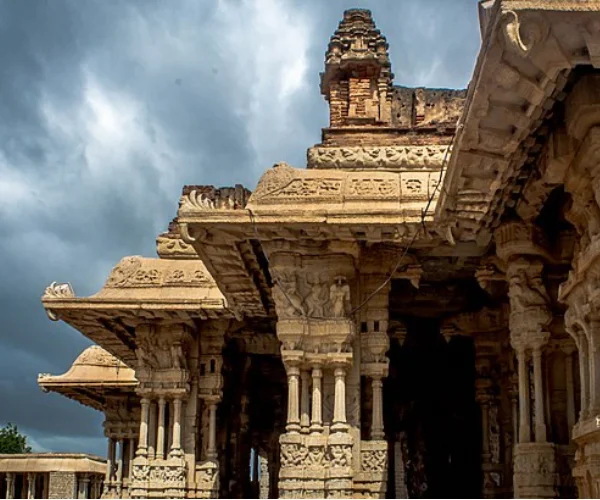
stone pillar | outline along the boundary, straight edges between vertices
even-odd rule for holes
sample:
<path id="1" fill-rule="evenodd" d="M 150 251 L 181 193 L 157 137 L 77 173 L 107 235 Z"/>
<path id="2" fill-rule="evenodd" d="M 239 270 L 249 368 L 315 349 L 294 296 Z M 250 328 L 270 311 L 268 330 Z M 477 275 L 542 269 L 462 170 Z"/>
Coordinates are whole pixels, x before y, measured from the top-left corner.
<path id="1" fill-rule="evenodd" d="M 576 422 L 575 407 L 575 390 L 573 372 L 573 360 L 574 346 L 569 344 L 561 346 L 564 354 L 565 366 L 566 395 L 567 415 L 567 420 L 569 432 L 571 432 Z"/>
<path id="2" fill-rule="evenodd" d="M 7 472 L 6 475 L 6 498 L 9 499 L 14 499 L 15 497 L 15 480 L 14 473 L 12 472 Z"/>
<path id="3" fill-rule="evenodd" d="M 335 382 L 334 393 L 334 400 L 333 423 L 331 427 L 332 431 L 335 432 L 346 431 L 348 427 L 346 419 L 346 392 L 345 384 L 346 370 L 344 366 L 337 366 L 334 371 Z"/>
<path id="4" fill-rule="evenodd" d="M 30 499 L 34 499 L 35 497 L 35 493 L 36 473 L 27 473 L 27 498 Z"/>
<path id="5" fill-rule="evenodd" d="M 536 343 L 533 347 L 534 389 L 535 387 L 535 441 L 538 443 L 542 443 L 546 442 L 547 435 L 546 434 L 544 396 L 542 374 L 542 356 L 541 345 Z"/>
<path id="6" fill-rule="evenodd" d="M 301 386 L 300 411 L 300 423 L 301 429 L 303 433 L 308 433 L 310 424 L 309 409 L 309 374 L 308 370 L 302 369 L 300 378 Z"/>
<path id="7" fill-rule="evenodd" d="M 117 461 L 116 482 L 117 494 L 119 498 L 122 490 L 123 478 L 124 453 L 124 440 L 122 436 L 118 440 L 118 456 Z"/>
<path id="8" fill-rule="evenodd" d="M 81 474 L 78 478 L 78 499 L 86 499 L 90 497 L 89 492 L 90 478 L 88 474 Z"/>
<path id="9" fill-rule="evenodd" d="M 211 402 L 209 408 L 209 438 L 207 452 L 207 458 L 214 460 L 217 458 L 216 437 L 216 430 L 217 424 L 216 425 L 217 402 Z"/>
<path id="10" fill-rule="evenodd" d="M 590 323 L 590 337 L 591 351 L 589 356 L 590 364 L 590 412 L 593 417 L 599 413 L 600 413 L 600 321 L 592 320 Z"/>
<path id="11" fill-rule="evenodd" d="M 524 345 L 517 345 L 518 381 L 519 407 L 519 428 L 518 443 L 525 443 L 529 442 L 531 433 L 530 428 L 530 405 L 528 372 L 526 355 Z"/>
<path id="12" fill-rule="evenodd" d="M 506 264 L 506 275 L 509 287 L 510 310 L 509 323 L 511 345 L 517 351 L 519 383 L 519 407 L 520 411 L 519 440 L 514 449 L 513 485 L 515 498 L 526 498 L 537 497 L 554 498 L 557 494 L 556 458 L 554 444 L 546 442 L 545 411 L 542 368 L 542 347 L 547 343 L 550 336 L 549 326 L 552 321 L 551 301 L 543 281 L 544 263 L 543 258 L 548 255 L 542 230 L 534 224 L 521 221 L 514 221 L 503 224 L 495 231 L 496 249 L 498 255 Z M 531 349 L 534 369 L 533 380 L 533 391 L 535 395 L 535 442 L 531 442 L 530 415 L 530 396 L 526 353 L 526 349 Z"/>
<path id="13" fill-rule="evenodd" d="M 97 476 L 94 476 L 92 480 L 91 487 L 92 492 L 90 496 L 95 499 L 100 498 L 101 494 L 101 490 L 102 484 L 101 478 Z"/>
<path id="14" fill-rule="evenodd" d="M 181 421 L 182 405 L 182 401 L 180 397 L 175 397 L 173 401 L 173 420 L 172 441 L 172 445 L 171 449 L 170 454 L 174 456 L 182 456 L 181 443 Z"/>
<path id="15" fill-rule="evenodd" d="M 128 475 L 129 481 L 130 483 L 133 477 L 133 463 L 135 456 L 135 439 L 130 437 L 129 442 L 129 454 L 128 471 Z"/>
<path id="16" fill-rule="evenodd" d="M 148 456 L 148 424 L 149 410 L 150 402 L 148 398 L 143 397 L 140 402 L 141 406 L 141 415 L 139 436 L 139 440 L 137 454 L 140 456 Z"/>
<path id="17" fill-rule="evenodd" d="M 149 409 L 149 416 L 148 431 L 149 435 L 148 440 L 148 458 L 153 460 L 156 456 L 157 427 L 157 405 L 155 402 L 151 402 Z"/>
<path id="18" fill-rule="evenodd" d="M 371 440 L 380 440 L 384 439 L 383 407 L 382 389 L 383 385 L 381 378 L 377 377 L 373 377 L 372 380 L 373 402 L 371 430 Z"/>
<path id="19" fill-rule="evenodd" d="M 299 381 L 299 369 L 296 365 L 287 367 L 288 385 L 288 407 L 286 431 L 289 432 L 300 432 L 299 404 L 299 393 L 298 389 Z"/>
<path id="20" fill-rule="evenodd" d="M 157 433 L 156 456 L 157 459 L 165 459 L 165 411 L 166 403 L 165 398 L 161 396 L 158 402 L 158 429 Z"/>
<path id="21" fill-rule="evenodd" d="M 482 459 L 484 463 L 489 463 L 491 456 L 490 450 L 489 429 L 489 399 L 486 394 L 480 399 L 481 414 L 482 436 Z"/>
<path id="22" fill-rule="evenodd" d="M 310 431 L 314 433 L 319 433 L 323 431 L 322 412 L 322 382 L 323 372 L 319 365 L 314 365 L 312 371 L 312 414 Z"/>
<path id="23" fill-rule="evenodd" d="M 108 447 L 106 469 L 106 473 L 105 477 L 104 486 L 105 491 L 109 491 L 111 486 L 112 480 L 113 470 L 113 466 L 115 462 L 115 442 L 114 438 L 110 437 L 108 439 Z"/>
<path id="24" fill-rule="evenodd" d="M 589 379 L 590 375 L 589 366 L 589 354 L 588 343 L 584 333 L 581 331 L 579 347 L 578 351 L 580 374 L 580 397 L 581 401 L 580 414 L 580 419 L 583 420 L 587 419 L 589 415 L 589 403 L 590 399 L 589 386 Z"/>

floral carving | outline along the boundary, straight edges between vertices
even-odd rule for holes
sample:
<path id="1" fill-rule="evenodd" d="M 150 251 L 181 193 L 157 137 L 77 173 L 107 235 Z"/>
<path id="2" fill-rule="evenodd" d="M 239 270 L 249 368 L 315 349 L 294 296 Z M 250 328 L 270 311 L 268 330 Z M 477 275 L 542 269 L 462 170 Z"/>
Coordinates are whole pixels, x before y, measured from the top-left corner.
<path id="1" fill-rule="evenodd" d="M 385 147 L 315 147 L 308 150 L 308 163 L 311 168 L 415 168 L 436 168 L 442 165 L 448 146 L 389 146 Z"/>
<path id="2" fill-rule="evenodd" d="M 366 472 L 384 472 L 387 468 L 387 449 L 376 449 L 372 450 L 367 450 L 362 452 L 361 456 L 361 460 L 362 470 Z"/>
<path id="3" fill-rule="evenodd" d="M 118 287 L 122 286 L 141 268 L 142 264 L 140 257 L 135 256 L 131 257 L 125 257 L 115 266 L 106 282 L 106 287 Z"/>

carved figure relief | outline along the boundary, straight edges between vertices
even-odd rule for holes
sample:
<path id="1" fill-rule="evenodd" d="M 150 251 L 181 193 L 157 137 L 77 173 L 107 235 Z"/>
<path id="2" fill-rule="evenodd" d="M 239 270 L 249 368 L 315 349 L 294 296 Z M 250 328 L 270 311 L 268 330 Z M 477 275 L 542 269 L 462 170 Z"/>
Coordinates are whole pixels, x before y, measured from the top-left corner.
<path id="1" fill-rule="evenodd" d="M 282 443 L 280 448 L 281 452 L 281 467 L 298 467 L 303 465 L 308 455 L 308 451 L 306 447 L 300 444 L 292 443 Z"/>
<path id="2" fill-rule="evenodd" d="M 137 344 L 136 355 L 138 362 L 138 367 L 143 368 L 166 369 L 187 369 L 187 364 L 185 354 L 185 350 L 188 339 L 188 334 L 182 327 L 169 328 L 167 327 L 158 329 L 151 326 L 147 326 L 138 329 L 136 333 L 137 337 Z"/>
<path id="3" fill-rule="evenodd" d="M 330 292 L 329 296 L 331 303 L 331 317 L 338 318 L 345 317 L 350 311 L 350 288 L 344 276 L 338 276 L 334 279 L 334 283 L 330 287 Z"/>
<path id="4" fill-rule="evenodd" d="M 350 467 L 352 463 L 352 450 L 351 446 L 339 444 L 333 444 L 329 446 L 329 456 L 330 462 L 332 467 Z"/>
<path id="5" fill-rule="evenodd" d="M 522 311 L 531 307 L 548 307 L 550 300 L 548 294 L 543 283 L 540 270 L 536 267 L 524 266 L 519 266 L 509 271 L 509 294 L 512 310 Z"/>
<path id="6" fill-rule="evenodd" d="M 326 273 L 315 272 L 297 273 L 292 270 L 284 270 L 277 273 L 273 290 L 273 297 L 275 302 L 277 313 L 280 319 L 287 319 L 300 317 L 321 318 L 346 318 L 350 311 L 350 287 L 345 277 L 340 275 L 330 281 Z"/>

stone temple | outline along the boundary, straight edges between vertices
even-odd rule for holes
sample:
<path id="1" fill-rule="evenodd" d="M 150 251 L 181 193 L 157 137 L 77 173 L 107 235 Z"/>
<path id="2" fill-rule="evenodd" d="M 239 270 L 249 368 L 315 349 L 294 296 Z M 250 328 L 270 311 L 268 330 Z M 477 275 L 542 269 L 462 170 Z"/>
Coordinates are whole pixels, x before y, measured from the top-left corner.
<path id="1" fill-rule="evenodd" d="M 98 345 L 86 349 L 64 376 L 39 375 L 39 385 L 104 412 L 108 452 L 104 477 L 94 494 L 107 498 L 386 498 L 463 498 L 600 497 L 600 2 L 592 0 L 498 0 L 479 3 L 482 44 L 468 91 L 395 86 L 387 43 L 368 10 L 347 10 L 327 46 L 320 90 L 329 106 L 330 119 L 319 144 L 308 149 L 306 169 L 279 163 L 266 170 L 253 192 L 243 187 L 184 186 L 176 218 L 157 239 L 158 258 L 125 257 L 115 266 L 101 291 L 90 297 L 77 297 L 69 284 L 50 284 L 41 300 L 51 320 L 66 322 Z M 14 495 L 14 472 L 0 466 L 7 496 Z M 79 496 L 92 496 L 90 487 Z"/>

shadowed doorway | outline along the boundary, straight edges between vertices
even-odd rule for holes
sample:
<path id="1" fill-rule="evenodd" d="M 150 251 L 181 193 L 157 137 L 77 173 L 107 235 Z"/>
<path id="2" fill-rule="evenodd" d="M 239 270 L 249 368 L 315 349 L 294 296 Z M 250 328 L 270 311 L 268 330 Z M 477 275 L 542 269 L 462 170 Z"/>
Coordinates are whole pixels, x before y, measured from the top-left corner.
<path id="1" fill-rule="evenodd" d="M 394 497 L 399 476 L 397 467 L 404 467 L 404 478 L 409 498 L 480 498 L 481 494 L 480 424 L 474 386 L 475 376 L 474 349 L 472 339 L 456 337 L 447 342 L 441 334 L 439 320 L 434 318 L 407 317 L 403 320 L 407 328 L 407 334 L 402 346 L 397 341 L 392 343 L 389 354 L 390 362 L 390 374 L 384 385 L 385 423 L 390 446 L 390 479 L 388 485 L 388 497 Z"/>

